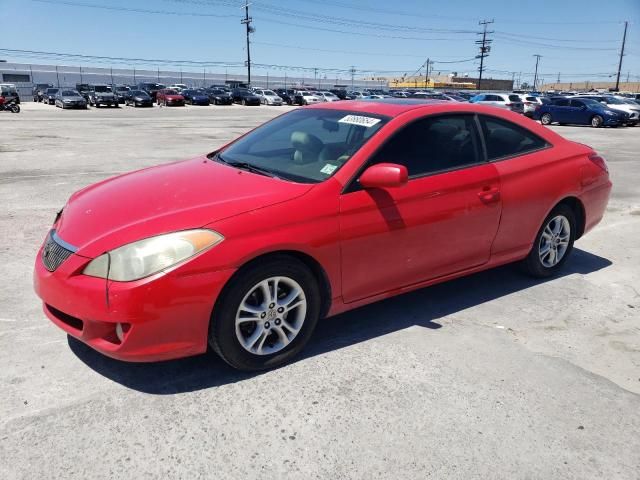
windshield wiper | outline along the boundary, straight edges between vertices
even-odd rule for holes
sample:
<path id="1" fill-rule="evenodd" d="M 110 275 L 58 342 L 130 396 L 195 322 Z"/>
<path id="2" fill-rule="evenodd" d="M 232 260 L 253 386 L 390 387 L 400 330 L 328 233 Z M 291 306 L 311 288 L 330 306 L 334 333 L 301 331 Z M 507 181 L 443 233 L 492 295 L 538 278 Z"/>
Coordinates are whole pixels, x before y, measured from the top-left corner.
<path id="1" fill-rule="evenodd" d="M 252 164 L 247 162 L 236 162 L 225 160 L 219 153 L 215 158 L 215 159 L 230 166 L 255 173 L 279 179 L 280 177 L 270 170 Z"/>

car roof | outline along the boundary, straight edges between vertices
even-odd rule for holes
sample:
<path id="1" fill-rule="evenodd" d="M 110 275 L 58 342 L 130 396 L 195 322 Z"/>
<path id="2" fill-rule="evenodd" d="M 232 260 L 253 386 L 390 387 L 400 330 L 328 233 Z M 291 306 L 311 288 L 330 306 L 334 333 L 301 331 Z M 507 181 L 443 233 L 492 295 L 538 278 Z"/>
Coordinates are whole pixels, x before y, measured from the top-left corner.
<path id="1" fill-rule="evenodd" d="M 331 102 L 305 107 L 306 108 L 323 108 L 339 110 L 347 110 L 365 113 L 369 113 L 394 117 L 408 111 L 420 108 L 428 108 L 443 105 L 449 105 L 453 102 L 448 101 L 398 98 L 385 98 L 378 99 L 351 101 Z"/>

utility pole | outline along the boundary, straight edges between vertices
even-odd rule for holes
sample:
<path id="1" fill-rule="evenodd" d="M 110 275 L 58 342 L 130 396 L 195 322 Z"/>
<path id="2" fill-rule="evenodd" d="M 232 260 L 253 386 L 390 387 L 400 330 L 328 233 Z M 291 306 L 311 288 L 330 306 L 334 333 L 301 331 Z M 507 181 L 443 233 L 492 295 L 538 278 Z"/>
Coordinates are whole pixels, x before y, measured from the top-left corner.
<path id="1" fill-rule="evenodd" d="M 133 83 L 136 84 L 136 69 L 134 66 L 133 71 Z"/>
<path id="2" fill-rule="evenodd" d="M 494 19 L 490 20 L 491 21 L 486 20 L 480 21 L 478 25 L 483 25 L 483 31 L 476 34 L 482 35 L 482 39 L 474 42 L 479 45 L 480 54 L 474 58 L 480 58 L 479 76 L 477 86 L 478 91 L 481 87 L 482 76 L 484 69 L 484 58 L 489 55 L 491 48 L 490 44 L 491 44 L 493 40 L 487 39 L 487 35 L 495 32 L 487 30 L 487 25 L 494 23 Z"/>
<path id="3" fill-rule="evenodd" d="M 619 85 L 620 75 L 624 53 L 626 40 L 626 36 L 628 24 L 628 21 L 625 21 L 623 37 L 618 66 L 616 82 L 615 89 L 616 92 L 619 91 Z"/>
<path id="4" fill-rule="evenodd" d="M 430 67 L 433 63 L 434 62 L 430 61 L 430 58 L 427 58 L 427 60 L 425 64 L 426 65 L 425 76 L 425 88 L 428 88 L 428 82 L 430 71 Z"/>
<path id="5" fill-rule="evenodd" d="M 314 83 L 317 83 L 318 85 L 318 89 L 320 89 L 318 80 L 317 79 L 317 75 L 318 69 L 316 68 L 314 68 Z"/>
<path id="6" fill-rule="evenodd" d="M 536 61 L 534 77 L 533 86 L 533 91 L 537 91 L 536 89 L 537 79 L 538 73 L 537 75 L 538 69 L 539 60 L 541 57 L 541 55 L 537 54 L 532 55 L 535 57 L 536 57 Z"/>
<path id="7" fill-rule="evenodd" d="M 351 66 L 350 70 L 351 76 L 351 88 L 353 92 L 354 84 L 354 78 L 356 71 L 355 66 Z"/>
<path id="8" fill-rule="evenodd" d="M 59 76 L 58 67 L 56 64 L 56 71 L 57 83 L 57 87 L 60 88 L 60 83 Z"/>
<path id="9" fill-rule="evenodd" d="M 245 13 L 245 18 L 241 20 L 241 24 L 244 24 L 246 27 L 246 40 L 247 58 L 246 62 L 247 70 L 247 83 L 250 87 L 251 83 L 251 68 L 250 45 L 250 34 L 254 32 L 254 29 L 251 25 L 252 19 L 249 15 L 249 5 L 248 0 L 245 0 L 245 7 L 244 5 Z"/>
<path id="10" fill-rule="evenodd" d="M 560 83 L 561 79 L 561 74 L 559 71 L 557 79 L 557 83 Z"/>

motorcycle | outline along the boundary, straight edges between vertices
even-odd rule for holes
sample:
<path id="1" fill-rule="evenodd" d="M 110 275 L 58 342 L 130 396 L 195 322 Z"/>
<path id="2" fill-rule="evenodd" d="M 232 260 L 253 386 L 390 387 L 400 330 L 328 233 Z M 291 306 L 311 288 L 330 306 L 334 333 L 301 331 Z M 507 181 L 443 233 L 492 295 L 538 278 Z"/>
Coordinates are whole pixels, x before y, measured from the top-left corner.
<path id="1" fill-rule="evenodd" d="M 7 102 L 4 97 L 0 96 L 0 111 L 9 111 L 13 113 L 19 113 L 20 111 L 20 106 L 17 104 L 15 99 L 12 99 Z"/>

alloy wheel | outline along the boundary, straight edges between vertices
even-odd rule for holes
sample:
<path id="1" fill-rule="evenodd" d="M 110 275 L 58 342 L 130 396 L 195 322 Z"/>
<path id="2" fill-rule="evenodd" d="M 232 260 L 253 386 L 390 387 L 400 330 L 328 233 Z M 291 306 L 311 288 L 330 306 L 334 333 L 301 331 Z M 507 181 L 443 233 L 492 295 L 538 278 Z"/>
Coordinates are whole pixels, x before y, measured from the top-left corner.
<path id="1" fill-rule="evenodd" d="M 562 215 L 558 215 L 549 220 L 543 231 L 539 241 L 538 252 L 540 261 L 544 267 L 551 268 L 558 264 L 564 256 L 569 246 L 571 234 L 571 225 L 568 219 Z"/>
<path id="2" fill-rule="evenodd" d="M 247 351 L 256 355 L 268 355 L 281 351 L 294 340 L 302 328 L 307 312 L 307 301 L 302 287 L 292 278 L 281 276 L 267 278 L 254 285 L 243 298 L 236 312 L 235 325 L 236 337 L 242 347 Z"/>

